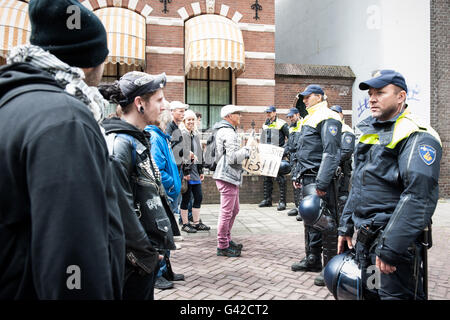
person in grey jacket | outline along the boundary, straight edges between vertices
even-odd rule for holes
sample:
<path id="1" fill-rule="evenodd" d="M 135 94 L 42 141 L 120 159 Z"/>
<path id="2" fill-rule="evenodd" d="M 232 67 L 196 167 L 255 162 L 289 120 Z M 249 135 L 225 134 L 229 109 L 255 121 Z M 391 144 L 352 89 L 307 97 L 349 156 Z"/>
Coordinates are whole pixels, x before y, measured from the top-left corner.
<path id="1" fill-rule="evenodd" d="M 220 193 L 220 204 L 221 208 L 219 218 L 217 232 L 218 242 L 217 255 L 222 256 L 237 257 L 241 255 L 242 244 L 238 244 L 231 240 L 231 230 L 235 219 L 239 211 L 239 187 L 242 183 L 243 177 L 242 161 L 250 156 L 250 147 L 241 147 L 239 136 L 236 131 L 236 128 L 240 123 L 241 112 L 245 109 L 234 105 L 226 105 L 221 110 L 221 116 L 223 120 L 217 123 L 213 129 L 217 129 L 216 138 L 216 156 L 219 160 L 215 171 L 212 178 L 216 180 L 217 187 Z"/>

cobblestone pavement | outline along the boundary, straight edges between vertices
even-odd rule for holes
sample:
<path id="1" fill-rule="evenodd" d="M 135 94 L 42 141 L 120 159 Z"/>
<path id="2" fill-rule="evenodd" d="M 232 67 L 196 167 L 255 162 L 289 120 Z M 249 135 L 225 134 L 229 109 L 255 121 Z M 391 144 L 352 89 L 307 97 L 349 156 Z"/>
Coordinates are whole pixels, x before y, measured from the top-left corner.
<path id="1" fill-rule="evenodd" d="M 233 258 L 216 256 L 216 234 L 219 205 L 203 205 L 201 215 L 203 222 L 211 227 L 211 231 L 192 234 L 182 233 L 184 240 L 180 242 L 182 249 L 171 252 L 171 260 L 174 271 L 185 275 L 186 281 L 175 282 L 174 288 L 169 290 L 155 290 L 155 300 L 334 300 L 332 294 L 324 287 L 314 286 L 314 279 L 319 273 L 305 272 L 293 272 L 290 268 L 293 263 L 304 257 L 304 229 L 302 224 L 286 214 L 294 204 L 290 203 L 286 211 L 277 211 L 275 206 L 268 208 L 259 208 L 254 204 L 243 204 L 232 231 L 233 240 L 244 245 L 241 257 Z M 433 218 L 433 238 L 434 246 L 429 251 L 429 300 L 450 300 L 450 294 L 450 216 L 450 200 L 440 200 Z"/>

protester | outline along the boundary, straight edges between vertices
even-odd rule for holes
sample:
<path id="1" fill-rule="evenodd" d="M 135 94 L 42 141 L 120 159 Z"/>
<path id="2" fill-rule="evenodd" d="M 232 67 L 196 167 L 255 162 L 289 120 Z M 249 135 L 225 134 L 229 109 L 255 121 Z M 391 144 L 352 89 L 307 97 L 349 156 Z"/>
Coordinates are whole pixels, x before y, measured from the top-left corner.
<path id="1" fill-rule="evenodd" d="M 114 179 L 108 156 L 107 146 L 97 121 L 101 121 L 106 102 L 94 87 L 100 82 L 104 62 L 108 53 L 106 32 L 100 20 L 77 1 L 30 0 L 29 7 L 31 30 L 30 45 L 19 46 L 11 50 L 6 66 L 0 68 L 0 170 L 1 174 L 0 185 L 0 299 L 120 299 L 123 282 L 125 247 L 123 228 L 114 188 Z M 66 26 L 68 5 L 77 7 L 85 28 L 69 30 Z"/>
<path id="2" fill-rule="evenodd" d="M 102 88 L 102 93 L 111 101 L 120 104 L 123 112 L 122 119 L 116 118 L 106 119 L 102 124 L 106 131 L 109 151 L 114 161 L 116 175 L 118 180 L 116 188 L 118 193 L 122 195 L 119 202 L 127 237 L 127 259 L 124 290 L 123 295 L 124 299 L 135 299 L 152 300 L 154 295 L 154 284 L 158 270 L 158 261 L 155 257 L 163 258 L 167 250 L 176 249 L 173 239 L 173 235 L 179 235 L 179 230 L 169 205 L 161 180 L 161 174 L 150 153 L 149 133 L 142 130 L 149 124 L 156 121 L 163 106 L 164 97 L 163 88 L 166 82 L 165 73 L 155 76 L 140 72 L 128 72 L 112 85 Z"/>
<path id="3" fill-rule="evenodd" d="M 183 179 L 186 179 L 188 183 L 188 187 L 186 192 L 182 194 L 181 210 L 182 226 L 182 230 L 188 233 L 194 233 L 198 231 L 207 231 L 211 228 L 200 221 L 200 209 L 203 197 L 202 192 L 202 182 L 204 178 L 202 162 L 202 148 L 196 127 L 196 123 L 197 119 L 195 113 L 191 110 L 187 110 L 184 115 L 184 127 L 182 130 L 184 155 L 195 154 L 193 159 L 189 156 L 184 158 L 185 172 L 186 174 Z M 189 224 L 188 217 L 188 206 L 192 193 L 194 201 L 192 207 L 193 225 Z"/>
<path id="4" fill-rule="evenodd" d="M 184 175 L 183 170 L 182 161 L 183 163 L 183 148 L 182 141 L 183 137 L 180 130 L 179 126 L 182 122 L 184 118 L 184 113 L 187 108 L 188 110 L 188 105 L 183 103 L 179 101 L 171 101 L 170 104 L 170 112 L 171 112 L 173 121 L 168 124 L 165 133 L 171 137 L 171 144 L 172 150 L 174 154 L 178 169 L 180 178 L 181 181 Z M 180 214 L 181 194 L 172 202 L 172 208 L 175 214 Z M 181 221 L 181 215 L 178 220 Z"/>
<path id="5" fill-rule="evenodd" d="M 161 180 L 167 195 L 169 201 L 172 205 L 180 193 L 181 185 L 179 174 L 173 153 L 170 144 L 170 136 L 166 135 L 163 131 L 172 120 L 172 118 L 168 109 L 165 109 L 160 115 L 156 121 L 152 120 L 149 125 L 145 126 L 145 131 L 150 132 L 150 140 L 152 156 L 161 174 Z M 173 288 L 173 281 L 179 281 L 184 280 L 184 275 L 174 273 L 171 267 L 170 258 L 170 252 L 168 249 L 163 259 L 161 260 L 159 266 L 159 270 L 156 276 L 155 288 L 162 290 Z M 169 105 L 167 101 L 163 101 L 168 105 Z"/>
<path id="6" fill-rule="evenodd" d="M 217 123 L 213 129 L 217 129 L 216 138 L 216 155 L 219 160 L 215 171 L 212 178 L 216 180 L 216 185 L 220 194 L 220 211 L 218 223 L 217 238 L 218 245 L 217 250 L 217 255 L 221 256 L 236 257 L 240 256 L 243 245 L 234 242 L 231 238 L 231 231 L 236 217 L 239 212 L 239 187 L 242 183 L 243 177 L 242 161 L 250 156 L 250 147 L 240 147 L 240 142 L 239 137 L 236 131 L 236 127 L 240 124 L 241 114 L 245 109 L 234 105 L 227 105 L 221 108 L 221 117 L 223 120 Z"/>

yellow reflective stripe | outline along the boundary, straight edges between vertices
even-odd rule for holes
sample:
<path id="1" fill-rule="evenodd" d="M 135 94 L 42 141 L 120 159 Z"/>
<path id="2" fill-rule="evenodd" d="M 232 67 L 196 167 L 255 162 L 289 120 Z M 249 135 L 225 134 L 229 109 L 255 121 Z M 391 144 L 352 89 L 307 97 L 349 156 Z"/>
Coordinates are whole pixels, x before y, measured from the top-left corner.
<path id="1" fill-rule="evenodd" d="M 397 145 L 399 142 L 408 137 L 413 133 L 417 131 L 419 131 L 419 127 L 413 122 L 409 119 L 407 117 L 406 119 L 404 114 L 402 114 L 397 120 L 394 126 L 393 134 L 391 142 L 387 145 L 386 146 L 387 148 L 394 149 Z"/>
<path id="2" fill-rule="evenodd" d="M 361 143 L 374 145 L 375 144 L 380 144 L 379 139 L 379 135 L 377 134 L 367 134 L 360 137 L 359 141 Z"/>
<path id="3" fill-rule="evenodd" d="M 289 128 L 289 131 L 290 133 L 295 132 L 299 132 L 301 130 L 301 126 L 302 122 L 303 121 L 299 120 L 298 119 L 296 127 L 293 127 Z"/>
<path id="4" fill-rule="evenodd" d="M 263 127 L 263 129 L 270 129 L 274 128 L 280 130 L 285 123 L 286 125 L 286 122 L 285 121 L 281 119 L 278 119 L 269 125 L 268 126 L 264 124 Z"/>
<path id="5" fill-rule="evenodd" d="M 341 120 L 339 114 L 329 109 L 326 104 L 320 106 L 320 108 L 314 109 L 314 113 L 312 114 L 307 115 L 302 123 L 302 125 L 306 125 L 311 127 L 316 128 L 318 124 L 325 120 L 332 119 L 334 119 L 340 122 L 341 122 Z"/>

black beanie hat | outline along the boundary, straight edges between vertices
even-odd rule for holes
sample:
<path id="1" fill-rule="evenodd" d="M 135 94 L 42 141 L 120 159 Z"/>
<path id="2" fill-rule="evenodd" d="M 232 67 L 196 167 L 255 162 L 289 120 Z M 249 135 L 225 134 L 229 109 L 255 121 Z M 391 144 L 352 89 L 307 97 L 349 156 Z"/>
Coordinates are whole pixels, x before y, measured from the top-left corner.
<path id="1" fill-rule="evenodd" d="M 98 17 L 77 0 L 31 0 L 29 3 L 29 16 L 31 24 L 31 32 L 30 43 L 50 52 L 64 62 L 72 66 L 83 68 L 95 67 L 104 62 L 108 54 L 106 30 Z M 78 20 L 75 18 L 79 11 L 80 16 Z M 71 6 L 77 6 L 78 8 L 68 8 Z M 76 21 L 79 21 L 79 25 L 76 25 Z"/>

